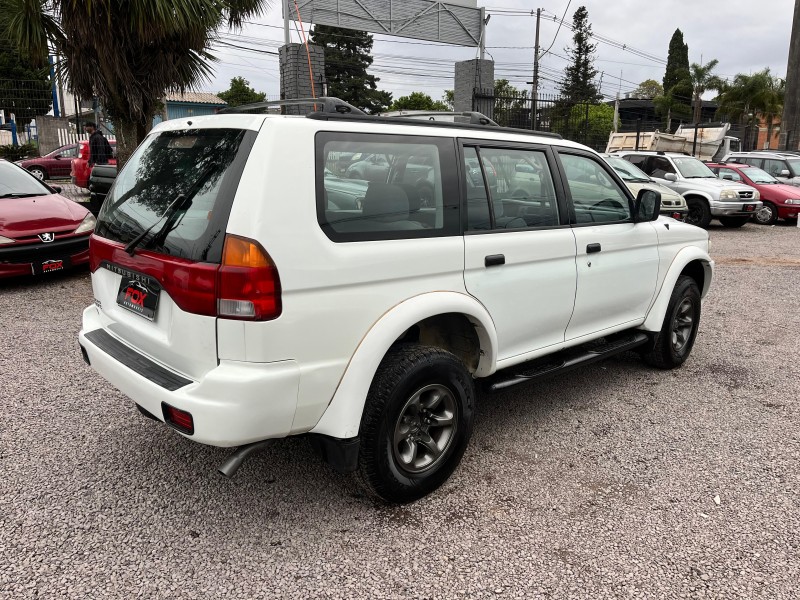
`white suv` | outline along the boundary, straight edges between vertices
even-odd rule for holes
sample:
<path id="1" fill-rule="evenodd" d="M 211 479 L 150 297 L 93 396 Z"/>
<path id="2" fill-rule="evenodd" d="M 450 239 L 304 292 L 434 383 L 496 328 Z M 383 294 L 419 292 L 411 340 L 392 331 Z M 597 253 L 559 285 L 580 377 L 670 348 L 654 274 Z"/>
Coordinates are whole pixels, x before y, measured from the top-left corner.
<path id="1" fill-rule="evenodd" d="M 623 350 L 636 349 L 652 364 L 665 369 L 680 366 L 691 352 L 713 269 L 706 231 L 659 215 L 659 193 L 643 189 L 635 199 L 615 173 L 594 151 L 556 137 L 483 125 L 485 117 L 466 124 L 344 114 L 325 110 L 305 117 L 261 114 L 223 114 L 162 122 L 149 135 L 124 167 L 103 205 L 90 246 L 94 303 L 84 310 L 80 344 L 90 366 L 134 401 L 143 413 L 206 445 L 240 447 L 222 470 L 230 475 L 246 454 L 269 439 L 305 433 L 326 461 L 342 472 L 356 471 L 369 492 L 388 501 L 407 502 L 437 489 L 455 469 L 471 437 L 478 379 L 495 390 L 584 365 Z M 381 155 L 389 166 L 382 178 L 369 181 L 331 177 L 343 156 Z M 585 172 L 591 166 L 593 180 L 572 180 L 570 172 Z M 427 164 L 432 171 L 421 176 L 407 165 Z M 432 201 L 423 205 L 419 193 L 432 187 Z M 329 199 L 328 184 L 338 186 Z"/>

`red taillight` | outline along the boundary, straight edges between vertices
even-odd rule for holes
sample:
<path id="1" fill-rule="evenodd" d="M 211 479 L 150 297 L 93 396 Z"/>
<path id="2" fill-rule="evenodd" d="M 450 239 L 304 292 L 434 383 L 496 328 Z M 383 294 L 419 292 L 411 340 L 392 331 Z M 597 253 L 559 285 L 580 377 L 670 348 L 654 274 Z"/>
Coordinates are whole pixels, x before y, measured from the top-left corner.
<path id="1" fill-rule="evenodd" d="M 255 241 L 227 234 L 224 245 L 222 263 L 218 273 L 217 310 L 218 317 L 262 321 L 277 318 L 281 313 L 281 288 L 277 268 L 265 250 Z"/>
<path id="2" fill-rule="evenodd" d="M 194 431 L 193 420 L 191 413 L 176 408 L 162 401 L 162 411 L 165 422 L 171 425 L 179 431 L 188 435 L 192 435 Z"/>

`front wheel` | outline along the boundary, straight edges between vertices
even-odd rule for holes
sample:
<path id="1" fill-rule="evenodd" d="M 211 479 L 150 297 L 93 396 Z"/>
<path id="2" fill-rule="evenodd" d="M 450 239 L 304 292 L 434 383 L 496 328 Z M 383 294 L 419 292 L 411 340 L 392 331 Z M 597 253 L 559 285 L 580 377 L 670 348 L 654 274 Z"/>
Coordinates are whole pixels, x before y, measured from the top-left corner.
<path id="1" fill-rule="evenodd" d="M 711 220 L 711 212 L 708 204 L 704 199 L 692 198 L 687 198 L 688 212 L 684 222 L 706 229 L 707 229 Z"/>
<path id="2" fill-rule="evenodd" d="M 758 224 L 765 225 L 773 225 L 778 219 L 778 212 L 776 206 L 769 202 L 764 202 L 762 206 L 755 214 L 753 218 Z"/>
<path id="3" fill-rule="evenodd" d="M 368 493 L 387 502 L 406 503 L 420 498 L 432 492 L 446 481 L 459 463 L 471 435 L 474 414 L 475 392 L 472 377 L 462 362 L 452 354 L 439 348 L 414 344 L 402 344 L 390 350 L 381 362 L 369 391 L 360 427 L 361 442 L 357 478 Z"/>
<path id="4" fill-rule="evenodd" d="M 750 221 L 750 217 L 720 217 L 719 220 L 721 224 L 725 227 L 730 228 L 738 228 L 743 226 Z"/>
<path id="5" fill-rule="evenodd" d="M 696 337 L 700 319 L 701 309 L 701 298 L 699 289 L 693 278 L 686 276 L 679 276 L 671 295 L 661 331 L 656 336 L 651 350 L 643 354 L 643 358 L 648 364 L 663 369 L 671 369 L 682 365 L 688 357 L 692 349 Z"/>

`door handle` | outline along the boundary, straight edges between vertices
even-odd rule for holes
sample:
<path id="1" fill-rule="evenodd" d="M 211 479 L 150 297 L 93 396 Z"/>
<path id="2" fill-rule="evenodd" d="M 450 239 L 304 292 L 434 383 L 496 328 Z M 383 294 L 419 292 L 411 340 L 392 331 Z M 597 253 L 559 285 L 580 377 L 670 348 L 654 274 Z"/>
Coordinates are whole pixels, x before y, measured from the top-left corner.
<path id="1" fill-rule="evenodd" d="M 487 267 L 503 265 L 505 264 L 505 256 L 502 254 L 496 254 L 494 255 L 489 255 L 485 257 L 485 266 Z"/>
<path id="2" fill-rule="evenodd" d="M 586 250 L 587 254 L 589 253 L 593 253 L 600 252 L 601 250 L 601 245 L 602 244 L 598 243 L 587 244 Z"/>

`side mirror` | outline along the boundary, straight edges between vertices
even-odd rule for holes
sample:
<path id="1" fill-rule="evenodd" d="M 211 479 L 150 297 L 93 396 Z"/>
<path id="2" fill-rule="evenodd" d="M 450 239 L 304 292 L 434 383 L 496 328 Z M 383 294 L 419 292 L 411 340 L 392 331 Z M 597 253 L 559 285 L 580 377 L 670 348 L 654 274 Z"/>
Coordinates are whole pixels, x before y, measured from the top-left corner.
<path id="1" fill-rule="evenodd" d="M 60 159 L 64 158 L 63 155 L 59 154 L 58 154 L 53 157 L 55 159 Z"/>
<path id="2" fill-rule="evenodd" d="M 57 193 L 61 193 L 62 191 L 62 187 L 60 186 L 51 186 L 53 190 Z"/>
<path id="3" fill-rule="evenodd" d="M 676 174 L 672 173 L 667 173 L 663 176 L 665 180 L 673 182 L 677 181 L 677 177 Z"/>
<path id="4" fill-rule="evenodd" d="M 733 181 L 733 176 L 729 174 L 723 174 L 721 178 L 725 180 L 728 180 Z"/>
<path id="5" fill-rule="evenodd" d="M 783 177 L 791 177 L 791 173 L 788 169 L 784 169 L 780 172 L 780 176 Z"/>
<path id="6" fill-rule="evenodd" d="M 661 206 L 661 192 L 645 188 L 639 191 L 635 203 L 635 213 L 637 222 L 642 222 L 653 221 L 657 219 L 659 215 Z"/>

